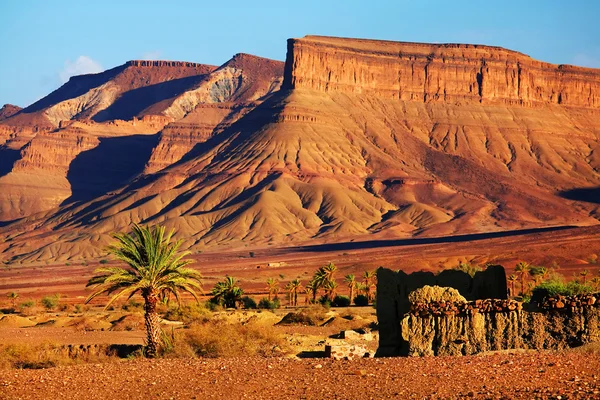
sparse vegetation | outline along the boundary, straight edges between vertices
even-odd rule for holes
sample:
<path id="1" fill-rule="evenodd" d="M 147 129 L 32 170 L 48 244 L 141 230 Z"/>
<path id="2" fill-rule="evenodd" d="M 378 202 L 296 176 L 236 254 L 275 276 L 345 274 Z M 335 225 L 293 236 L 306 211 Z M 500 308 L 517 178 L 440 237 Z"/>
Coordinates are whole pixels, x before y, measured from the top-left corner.
<path id="1" fill-rule="evenodd" d="M 58 306 L 60 297 L 58 294 L 54 294 L 56 295 L 47 296 L 43 297 L 40 301 L 41 305 L 47 310 L 49 311 L 53 310 Z"/>

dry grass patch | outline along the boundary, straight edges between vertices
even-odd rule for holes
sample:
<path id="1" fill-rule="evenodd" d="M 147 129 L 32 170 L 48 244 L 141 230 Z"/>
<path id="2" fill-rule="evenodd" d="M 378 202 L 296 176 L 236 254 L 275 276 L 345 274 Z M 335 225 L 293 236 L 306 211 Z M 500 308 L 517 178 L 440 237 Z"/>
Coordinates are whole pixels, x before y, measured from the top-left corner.
<path id="1" fill-rule="evenodd" d="M 168 356 L 185 357 L 192 356 L 215 358 L 220 357 L 240 357 L 253 356 L 270 357 L 285 354 L 286 344 L 284 337 L 271 326 L 252 324 L 233 323 L 217 320 L 212 320 L 207 322 L 192 324 L 189 328 L 176 332 L 173 348 L 164 355 Z"/>
<path id="2" fill-rule="evenodd" d="M 80 354 L 76 356 L 70 356 L 68 350 L 63 346 L 51 343 L 45 343 L 36 345 L 28 344 L 16 344 L 0 345 L 0 368 L 39 369 L 65 365 L 71 365 L 81 363 L 94 362 L 94 363 L 111 361 L 116 359 L 115 356 L 101 352 Z"/>

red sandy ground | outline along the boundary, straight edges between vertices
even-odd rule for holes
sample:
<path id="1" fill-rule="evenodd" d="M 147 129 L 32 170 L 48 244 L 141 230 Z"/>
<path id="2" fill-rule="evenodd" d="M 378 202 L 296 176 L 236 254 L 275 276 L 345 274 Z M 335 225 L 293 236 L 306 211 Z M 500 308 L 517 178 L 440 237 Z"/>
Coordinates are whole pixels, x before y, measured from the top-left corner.
<path id="1" fill-rule="evenodd" d="M 205 398 L 226 399 L 369 399 L 452 398 L 531 399 L 535 398 L 590 399 L 600 398 L 600 357 L 579 352 L 559 353 L 526 353 L 460 357 L 375 359 L 363 359 L 352 361 L 334 361 L 326 359 L 253 358 L 247 359 L 170 359 L 125 361 L 111 364 L 92 364 L 53 368 L 44 370 L 0 370 L 0 399 L 45 399 L 49 398 L 80 399 L 201 399 Z"/>

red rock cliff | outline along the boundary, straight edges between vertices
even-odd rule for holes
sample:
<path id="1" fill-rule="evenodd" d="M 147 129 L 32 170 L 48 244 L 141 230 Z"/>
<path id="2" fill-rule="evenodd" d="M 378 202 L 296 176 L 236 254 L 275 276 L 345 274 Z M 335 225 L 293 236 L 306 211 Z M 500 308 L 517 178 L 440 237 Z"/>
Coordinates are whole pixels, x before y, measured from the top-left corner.
<path id="1" fill-rule="evenodd" d="M 289 39 L 283 88 L 305 88 L 328 92 L 361 93 L 401 99 L 427 102 L 434 101 L 515 104 L 530 106 L 550 103 L 581 107 L 600 108 L 600 70 L 566 65 L 556 65 L 538 61 L 522 53 L 491 46 L 455 44 L 426 44 L 310 36 L 299 39 Z"/>

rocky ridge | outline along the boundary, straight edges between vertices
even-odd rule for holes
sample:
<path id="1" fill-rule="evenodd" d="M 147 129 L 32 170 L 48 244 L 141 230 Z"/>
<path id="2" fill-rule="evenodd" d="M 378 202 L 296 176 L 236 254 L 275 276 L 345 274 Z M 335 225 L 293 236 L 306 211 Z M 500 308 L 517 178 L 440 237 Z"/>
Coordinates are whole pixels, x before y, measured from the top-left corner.
<path id="1" fill-rule="evenodd" d="M 547 104 L 594 108 L 600 108 L 600 75 L 597 70 L 567 65 L 555 65 L 535 60 L 524 54 L 498 47 L 462 44 L 435 44 L 395 42 L 314 36 L 307 36 L 300 39 L 290 39 L 288 43 L 288 57 L 285 75 L 287 88 L 297 89 L 301 88 L 332 92 L 371 94 L 394 99 L 424 102 L 457 102 L 536 106 Z"/>

